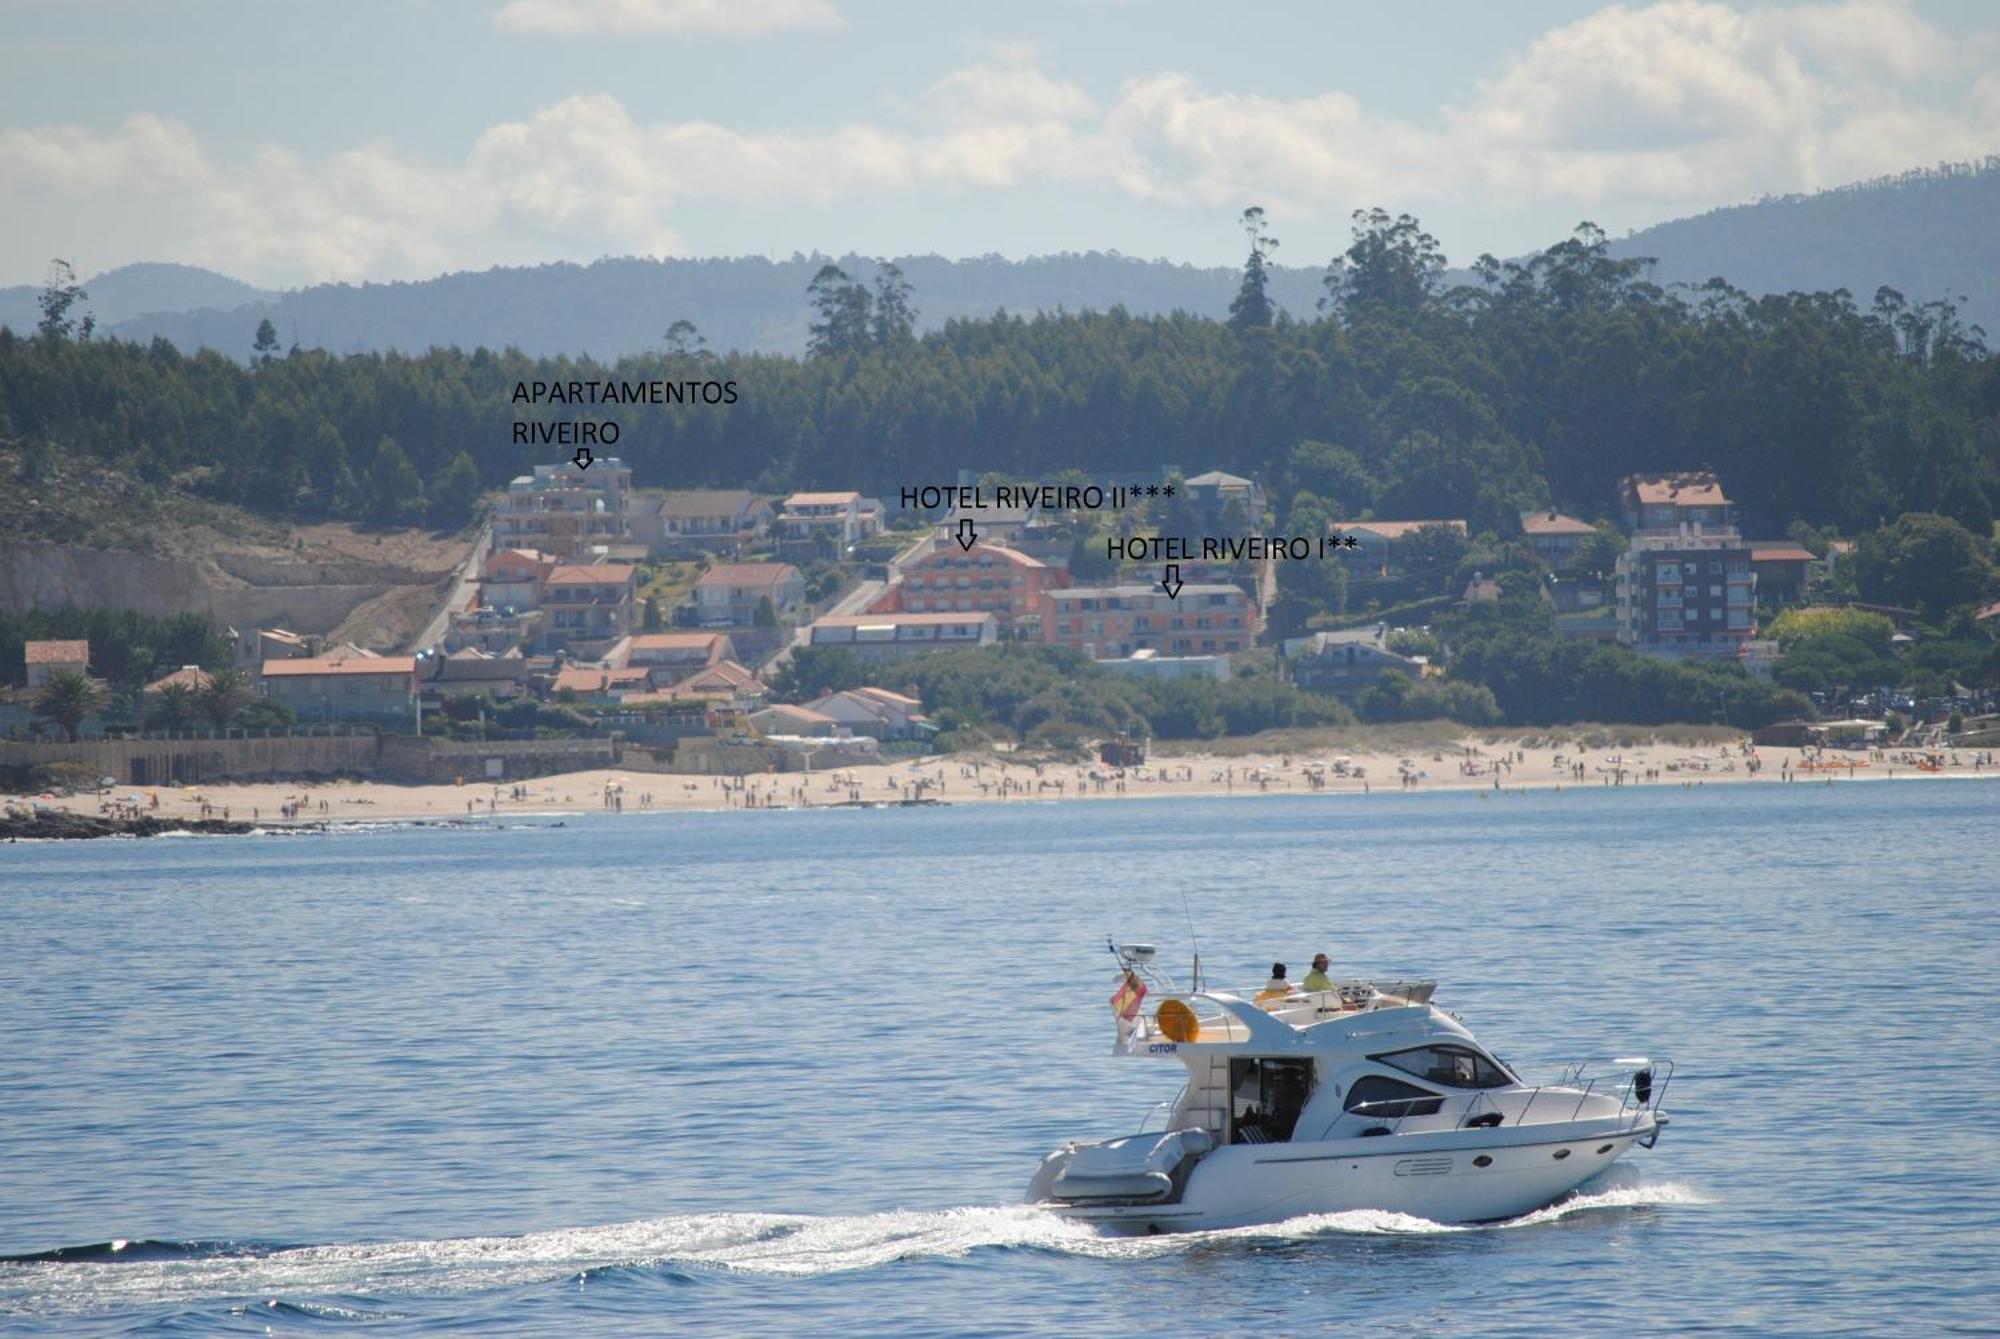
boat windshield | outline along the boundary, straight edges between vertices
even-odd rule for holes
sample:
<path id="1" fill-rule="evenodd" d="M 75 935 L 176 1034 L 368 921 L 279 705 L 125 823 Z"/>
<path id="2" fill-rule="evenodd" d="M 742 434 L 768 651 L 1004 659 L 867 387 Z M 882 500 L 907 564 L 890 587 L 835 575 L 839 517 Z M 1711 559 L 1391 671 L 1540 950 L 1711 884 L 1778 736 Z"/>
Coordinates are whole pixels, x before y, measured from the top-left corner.
<path id="1" fill-rule="evenodd" d="M 1480 1052 L 1461 1045 L 1430 1045 L 1413 1049 L 1373 1056 L 1372 1059 L 1430 1082 L 1462 1088 L 1496 1088 L 1508 1086 L 1516 1081 L 1502 1067 Z"/>

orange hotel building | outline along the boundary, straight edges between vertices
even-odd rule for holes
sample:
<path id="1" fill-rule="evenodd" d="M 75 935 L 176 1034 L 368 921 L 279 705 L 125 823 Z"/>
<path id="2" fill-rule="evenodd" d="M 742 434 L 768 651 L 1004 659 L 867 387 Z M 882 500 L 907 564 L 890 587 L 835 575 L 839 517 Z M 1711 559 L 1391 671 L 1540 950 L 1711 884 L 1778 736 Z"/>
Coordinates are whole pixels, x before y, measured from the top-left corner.
<path id="1" fill-rule="evenodd" d="M 945 540 L 931 553 L 905 567 L 903 580 L 892 587 L 870 612 L 990 612 L 1003 626 L 1040 613 L 1044 594 L 1068 585 L 1068 572 L 1011 549 L 979 542 L 962 551 L 955 540 Z"/>
<path id="2" fill-rule="evenodd" d="M 1188 584 L 1172 599 L 1158 586 L 1124 585 L 1051 590 L 1044 598 L 1042 642 L 1084 650 L 1095 659 L 1122 658 L 1144 649 L 1168 656 L 1221 654 L 1249 649 L 1257 636 L 1256 611 L 1246 592 L 1232 584 Z"/>

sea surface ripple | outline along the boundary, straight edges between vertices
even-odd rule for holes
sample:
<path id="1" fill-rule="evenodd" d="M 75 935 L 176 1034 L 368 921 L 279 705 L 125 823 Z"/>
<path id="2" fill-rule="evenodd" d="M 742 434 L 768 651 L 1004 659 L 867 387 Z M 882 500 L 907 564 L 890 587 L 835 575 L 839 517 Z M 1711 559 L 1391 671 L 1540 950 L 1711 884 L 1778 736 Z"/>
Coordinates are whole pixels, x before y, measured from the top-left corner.
<path id="1" fill-rule="evenodd" d="M 628 815 L 419 830 L 389 826 L 277 842 L 231 839 L 0 845 L 0 1332 L 87 1333 L 737 1333 L 753 1328 L 905 1334 L 1301 1331 L 1355 1326 L 1406 1334 L 1990 1332 L 2000 1287 L 2000 1135 L 1982 1107 L 1995 1077 L 2000 965 L 1992 930 L 2000 785 L 1965 783 L 1312 797 L 849 812 Z M 1543 1078 L 1572 1057 L 1641 1051 L 1676 1059 L 1667 1135 L 1555 1206 L 1504 1224 L 1464 1229 L 1373 1211 L 1155 1239 L 1109 1237 L 1016 1203 L 1039 1156 L 1062 1139 L 1120 1134 L 1178 1086 L 1178 1066 L 1110 1055 L 1108 935 L 1154 942 L 1180 968 L 1193 923 L 1211 981 L 1248 983 L 1324 947 L 1340 972 L 1436 974 L 1440 998 L 1517 1067 Z"/>

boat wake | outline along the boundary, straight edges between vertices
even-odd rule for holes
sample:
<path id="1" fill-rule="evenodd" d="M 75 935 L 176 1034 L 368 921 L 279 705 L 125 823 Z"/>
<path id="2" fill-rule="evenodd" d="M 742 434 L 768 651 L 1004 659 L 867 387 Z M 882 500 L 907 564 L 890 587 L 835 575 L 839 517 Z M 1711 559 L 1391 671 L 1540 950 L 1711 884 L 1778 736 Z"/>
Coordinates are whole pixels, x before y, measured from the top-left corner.
<path id="1" fill-rule="evenodd" d="M 1026 1205 L 828 1216 L 739 1213 L 698 1214 L 512 1236 L 335 1245 L 117 1240 L 0 1258 L 0 1315 L 75 1314 L 242 1299 L 287 1299 L 290 1306 L 324 1307 L 304 1300 L 338 1298 L 343 1308 L 401 1296 L 432 1296 L 590 1278 L 617 1271 L 637 1271 L 692 1281 L 715 1274 L 803 1278 L 878 1268 L 902 1261 L 953 1259 L 975 1252 L 1021 1250 L 1112 1260 L 1158 1258 L 1237 1241 L 1301 1240 L 1346 1235 L 1422 1235 L 1526 1229 L 1591 1212 L 1708 1202 L 1681 1184 L 1640 1182 L 1587 1191 L 1519 1218 L 1482 1226 L 1455 1226 L 1373 1209 L 1309 1216 L 1256 1227 L 1144 1237 L 1113 1236 Z"/>

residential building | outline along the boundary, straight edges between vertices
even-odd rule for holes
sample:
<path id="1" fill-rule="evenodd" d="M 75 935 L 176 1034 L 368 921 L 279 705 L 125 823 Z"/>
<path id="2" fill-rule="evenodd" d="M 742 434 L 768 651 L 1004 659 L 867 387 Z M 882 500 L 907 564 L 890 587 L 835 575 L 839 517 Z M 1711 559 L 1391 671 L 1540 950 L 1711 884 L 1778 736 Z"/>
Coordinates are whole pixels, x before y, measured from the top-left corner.
<path id="1" fill-rule="evenodd" d="M 747 490 L 726 490 L 684 490 L 669 492 L 655 507 L 649 508 L 650 524 L 642 529 L 635 525 L 635 537 L 650 542 L 655 551 L 667 556 L 692 557 L 704 552 L 731 557 L 767 536 L 775 516 L 770 502 Z"/>
<path id="2" fill-rule="evenodd" d="M 544 637 L 551 646 L 577 648 L 609 643 L 634 631 L 637 621 L 636 567 L 622 564 L 573 564 L 559 566 L 549 571 L 544 588 L 544 605 L 550 619 Z"/>
<path id="3" fill-rule="evenodd" d="M 414 657 L 365 655 L 337 657 L 329 656 L 266 661 L 263 667 L 263 690 L 269 699 L 290 709 L 301 721 L 368 721 L 414 731 L 418 724 L 418 681 Z"/>
<path id="4" fill-rule="evenodd" d="M 1095 659 L 1118 659 L 1145 649 L 1172 656 L 1230 653 L 1249 649 L 1257 634 L 1257 610 L 1242 588 L 1224 583 L 1187 583 L 1171 598 L 1160 586 L 1126 585 L 1075 587 L 1051 590 L 1044 595 L 1041 634 L 1042 643 L 1076 648 Z"/>
<path id="5" fill-rule="evenodd" d="M 524 689 L 527 665 L 517 649 L 503 654 L 493 654 L 477 648 L 465 647 L 420 663 L 420 688 L 428 700 L 441 701 L 448 698 L 490 695 L 498 701 L 521 695 Z"/>
<path id="6" fill-rule="evenodd" d="M 1555 570 L 1562 571 L 1571 568 L 1575 563 L 1583 544 L 1596 530 L 1589 522 L 1551 510 L 1520 512 L 1520 523 L 1526 543 Z"/>
<path id="7" fill-rule="evenodd" d="M 448 653 L 469 648 L 500 656 L 512 648 L 530 646 L 538 640 L 547 621 L 546 612 L 535 609 L 516 609 L 512 605 L 496 608 L 481 603 L 473 608 L 451 611 L 443 647 Z"/>
<path id="8" fill-rule="evenodd" d="M 1733 509 L 1714 474 L 1704 470 L 1671 474 L 1629 476 L 1620 484 L 1624 528 L 1630 533 L 1688 533 L 1699 535 L 1714 530 L 1727 530 L 1735 539 Z"/>
<path id="9" fill-rule="evenodd" d="M 614 645 L 603 658 L 607 665 L 618 667 L 636 666 L 654 672 L 654 682 L 672 682 L 676 676 L 685 676 L 734 658 L 735 646 L 726 634 L 710 632 L 638 633 Z"/>
<path id="10" fill-rule="evenodd" d="M 89 646 L 88 640 L 38 640 L 25 642 L 26 687 L 39 690 L 53 674 L 65 672 L 88 676 Z"/>
<path id="11" fill-rule="evenodd" d="M 964 521 L 971 521 L 974 535 L 981 541 L 999 541 L 1013 543 L 1037 520 L 1038 508 L 1032 505 L 987 505 L 952 508 L 934 527 L 939 545 L 955 540 Z"/>
<path id="12" fill-rule="evenodd" d="M 994 644 L 998 637 L 998 621 L 990 612 L 964 612 L 894 613 L 827 616 L 814 621 L 809 630 L 810 645 L 844 647 L 865 660 L 883 660 L 933 651 Z"/>
<path id="13" fill-rule="evenodd" d="M 480 605 L 499 612 L 533 610 L 540 606 L 548 576 L 561 562 L 555 555 L 530 548 L 502 548 L 491 552 L 483 562 L 480 589 Z"/>
<path id="14" fill-rule="evenodd" d="M 890 586 L 871 612 L 953 612 L 980 611 L 993 613 L 1005 629 L 1022 619 L 1039 616 L 1044 593 L 1069 585 L 1067 568 L 1049 565 L 1015 550 L 982 542 L 963 550 L 955 540 L 941 541 L 929 554 L 903 567 L 903 580 Z"/>
<path id="15" fill-rule="evenodd" d="M 170 688 L 178 688 L 190 693 L 199 693 L 209 688 L 213 682 L 212 675 L 197 665 L 184 665 L 178 669 L 146 684 L 142 691 L 149 694 L 163 693 Z"/>
<path id="16" fill-rule="evenodd" d="M 871 513 L 864 508 L 865 499 L 857 492 L 799 492 L 786 497 L 773 526 L 786 550 L 794 553 L 809 552 L 823 545 L 831 548 L 836 555 L 843 554 L 856 543 L 878 532 L 881 524 L 881 511 L 879 502 Z"/>
<path id="17" fill-rule="evenodd" d="M 671 699 L 707 700 L 719 703 L 753 704 L 767 696 L 768 690 L 755 673 L 736 661 L 725 659 L 703 668 L 673 683 L 665 692 Z"/>
<path id="18" fill-rule="evenodd" d="M 786 704 L 776 704 L 748 713 L 747 720 L 758 734 L 770 736 L 801 737 L 830 737 L 840 733 L 840 725 L 834 718 L 810 707 Z"/>
<path id="19" fill-rule="evenodd" d="M 1097 660 L 1097 664 L 1101 669 L 1135 678 L 1158 680 L 1206 678 L 1221 682 L 1229 681 L 1233 676 L 1232 660 L 1227 654 L 1164 656 L 1148 648 L 1138 650 L 1128 657 Z"/>
<path id="20" fill-rule="evenodd" d="M 587 470 L 570 463 L 534 466 L 532 474 L 514 478 L 497 504 L 492 520 L 495 547 L 538 549 L 566 559 L 579 557 L 595 546 L 631 542 L 631 472 L 618 457 L 596 459 Z"/>
<path id="21" fill-rule="evenodd" d="M 829 718 L 850 733 L 887 741 L 920 738 L 935 732 L 923 713 L 921 701 L 917 698 L 876 687 L 863 687 L 829 694 L 805 705 L 808 709 Z"/>
<path id="22" fill-rule="evenodd" d="M 265 660 L 301 658 L 313 655 L 313 639 L 281 628 L 263 628 L 244 631 L 230 626 L 224 632 L 231 644 L 236 667 L 254 682 L 260 675 Z"/>
<path id="23" fill-rule="evenodd" d="M 1751 565 L 1756 578 L 1756 589 L 1762 598 L 1774 605 L 1796 603 L 1805 599 L 1815 559 L 1810 551 L 1795 543 L 1772 541 L 1751 544 Z"/>
<path id="24" fill-rule="evenodd" d="M 649 692 L 652 688 L 648 670 L 642 667 L 611 668 L 600 665 L 568 665 L 558 670 L 548 688 L 549 694 L 562 702 L 578 701 L 598 703 L 615 703 L 625 701 L 630 694 Z"/>
<path id="25" fill-rule="evenodd" d="M 711 568 L 696 581 L 693 591 L 697 623 L 704 627 L 751 626 L 762 602 L 768 598 L 779 622 L 790 621 L 805 606 L 805 588 L 802 575 L 791 563 L 719 564 Z"/>
<path id="26" fill-rule="evenodd" d="M 1423 677 L 1428 669 L 1427 658 L 1395 652 L 1387 645 L 1388 627 L 1380 624 L 1365 628 L 1318 632 L 1305 637 L 1286 640 L 1282 650 L 1295 684 L 1301 688 L 1350 699 L 1388 673 L 1400 673 L 1414 679 Z"/>
<path id="27" fill-rule="evenodd" d="M 1260 529 L 1267 504 L 1264 489 L 1252 480 L 1217 470 L 1196 475 L 1182 481 L 1186 495 L 1207 534 L 1222 534 L 1224 519 L 1233 503 L 1240 513 L 1243 524 L 1253 531 Z"/>
<path id="28" fill-rule="evenodd" d="M 1336 524 L 1336 532 L 1344 538 L 1351 536 L 1358 542 L 1352 547 L 1344 547 L 1339 551 L 1343 561 L 1358 565 L 1371 572 L 1388 573 L 1401 567 L 1397 557 L 1398 546 L 1416 532 L 1427 527 L 1447 527 L 1462 536 L 1469 534 L 1465 519 L 1412 519 L 1381 521 L 1343 521 Z"/>
<path id="29" fill-rule="evenodd" d="M 1738 658 L 1757 633 L 1754 614 L 1756 583 L 1750 548 L 1736 531 L 1731 505 L 1712 474 L 1628 477 L 1623 488 L 1626 516 L 1635 523 L 1626 553 L 1618 560 L 1614 589 L 1619 641 L 1643 653 L 1669 657 Z"/>

